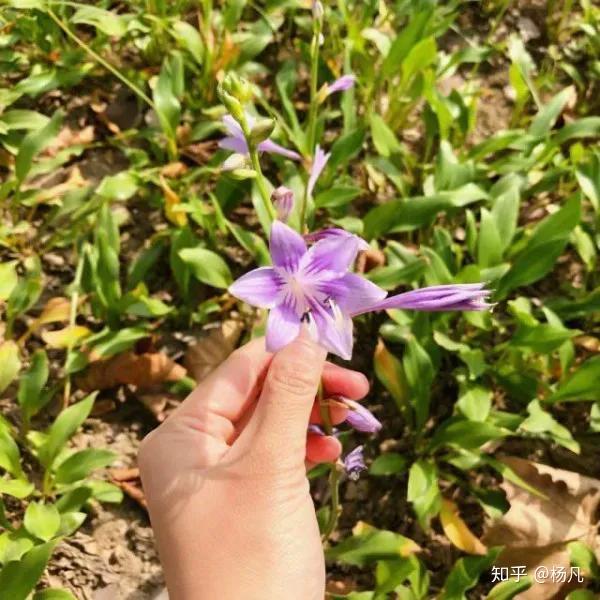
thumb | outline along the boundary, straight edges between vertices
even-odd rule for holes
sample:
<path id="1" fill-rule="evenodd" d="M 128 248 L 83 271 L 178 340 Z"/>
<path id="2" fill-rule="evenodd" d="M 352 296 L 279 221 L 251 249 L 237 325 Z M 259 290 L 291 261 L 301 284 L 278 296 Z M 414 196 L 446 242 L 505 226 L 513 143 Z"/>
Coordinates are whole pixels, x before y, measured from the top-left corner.
<path id="1" fill-rule="evenodd" d="M 264 456 L 265 452 L 279 460 L 285 456 L 303 464 L 305 456 L 307 429 L 311 411 L 320 382 L 327 352 L 312 340 L 304 326 L 298 337 L 291 343 L 275 354 L 270 366 L 252 419 L 256 428 L 252 448 Z"/>

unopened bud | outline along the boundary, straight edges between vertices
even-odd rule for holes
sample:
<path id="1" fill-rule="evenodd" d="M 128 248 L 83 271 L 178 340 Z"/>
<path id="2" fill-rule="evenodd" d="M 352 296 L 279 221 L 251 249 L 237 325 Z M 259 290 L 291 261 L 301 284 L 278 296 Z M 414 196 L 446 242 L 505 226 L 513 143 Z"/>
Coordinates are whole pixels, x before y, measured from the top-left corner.
<path id="1" fill-rule="evenodd" d="M 272 132 L 275 126 L 274 120 L 268 118 L 264 118 L 258 120 L 253 123 L 251 128 L 250 135 L 250 139 L 252 143 L 256 145 L 268 139 Z"/>
<path id="2" fill-rule="evenodd" d="M 277 212 L 278 219 L 284 222 L 287 221 L 294 207 L 295 200 L 293 191 L 284 186 L 280 186 L 272 192 L 271 199 Z"/>
<path id="3" fill-rule="evenodd" d="M 227 91 L 221 84 L 217 88 L 217 93 L 220 100 L 227 110 L 238 123 L 242 123 L 245 117 L 243 108 L 241 102 Z"/>
<path id="4" fill-rule="evenodd" d="M 237 99 L 243 105 L 249 102 L 253 98 L 252 88 L 249 82 L 245 79 L 240 77 L 234 72 L 230 72 L 224 77 L 221 85 L 225 91 Z"/>

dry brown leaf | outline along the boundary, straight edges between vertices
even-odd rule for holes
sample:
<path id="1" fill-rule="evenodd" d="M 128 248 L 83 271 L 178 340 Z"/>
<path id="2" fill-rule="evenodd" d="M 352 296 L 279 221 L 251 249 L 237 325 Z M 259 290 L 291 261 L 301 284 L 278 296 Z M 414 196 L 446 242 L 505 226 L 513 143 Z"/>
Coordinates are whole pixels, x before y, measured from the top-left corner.
<path id="1" fill-rule="evenodd" d="M 366 273 L 377 267 L 383 266 L 385 263 L 385 254 L 380 250 L 369 248 L 369 249 L 360 253 L 357 258 L 356 269 L 358 273 Z"/>
<path id="2" fill-rule="evenodd" d="M 188 171 L 188 167 L 183 163 L 178 161 L 176 162 L 172 162 L 167 164 L 161 168 L 161 175 L 167 178 L 177 178 L 183 175 Z"/>
<path id="3" fill-rule="evenodd" d="M 69 299 L 64 297 L 55 297 L 48 300 L 41 313 L 35 321 L 36 327 L 50 323 L 68 321 L 70 314 L 71 304 Z"/>
<path id="4" fill-rule="evenodd" d="M 180 398 L 175 395 L 162 392 L 152 392 L 154 393 L 139 394 L 137 397 L 140 402 L 154 415 L 158 422 L 163 422 L 180 403 Z"/>
<path id="5" fill-rule="evenodd" d="M 508 512 L 500 519 L 487 528 L 482 540 L 487 546 L 502 545 L 504 549 L 497 562 L 497 566 L 525 566 L 534 581 L 532 587 L 518 596 L 519 600 L 546 600 L 565 597 L 569 584 L 548 579 L 542 583 L 535 582 L 534 574 L 537 567 L 563 567 L 569 572 L 570 564 L 567 543 L 574 541 L 584 542 L 598 554 L 600 550 L 600 541 L 595 513 L 600 503 L 600 480 L 587 477 L 574 472 L 563 470 L 513 457 L 502 459 L 523 479 L 547 497 L 537 497 L 506 480 L 501 484 L 511 505 Z"/>
<path id="6" fill-rule="evenodd" d="M 243 329 L 243 325 L 240 321 L 230 320 L 226 320 L 218 327 L 211 330 L 194 344 L 189 347 L 185 355 L 184 363 L 193 378 L 198 382 L 202 380 L 228 357 L 236 347 Z"/>
<path id="7" fill-rule="evenodd" d="M 93 125 L 89 125 L 79 130 L 72 130 L 69 126 L 65 126 L 54 139 L 50 145 L 46 148 L 45 153 L 49 156 L 55 156 L 60 150 L 77 145 L 88 144 L 94 141 L 95 134 Z"/>
<path id="8" fill-rule="evenodd" d="M 37 203 L 48 203 L 56 199 L 61 197 L 68 192 L 77 188 L 81 188 L 87 186 L 88 184 L 87 180 L 82 176 L 78 166 L 74 166 L 71 170 L 66 180 L 47 189 L 43 189 L 38 192 L 35 199 Z"/>
<path id="9" fill-rule="evenodd" d="M 138 479 L 140 475 L 139 468 L 135 467 L 130 468 L 116 468 L 110 470 L 110 475 L 113 480 L 118 482 L 127 481 Z"/>
<path id="10" fill-rule="evenodd" d="M 92 363 L 85 373 L 77 379 L 77 386 L 86 391 L 107 389 L 118 385 L 127 384 L 134 385 L 140 388 L 146 388 L 167 381 L 173 382 L 179 380 L 185 376 L 187 372 L 184 367 L 176 363 L 163 353 L 159 352 L 136 354 L 132 351 L 128 351 L 105 360 Z"/>
<path id="11" fill-rule="evenodd" d="M 598 353 L 600 352 L 600 338 L 589 335 L 583 335 L 577 337 L 573 340 L 576 346 L 584 349 L 589 352 Z"/>

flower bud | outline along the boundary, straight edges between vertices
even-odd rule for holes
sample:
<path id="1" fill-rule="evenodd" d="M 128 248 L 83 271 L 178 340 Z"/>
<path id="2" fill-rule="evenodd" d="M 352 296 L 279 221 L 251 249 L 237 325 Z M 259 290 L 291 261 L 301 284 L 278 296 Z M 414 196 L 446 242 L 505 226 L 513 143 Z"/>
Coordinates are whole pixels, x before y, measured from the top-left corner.
<path id="1" fill-rule="evenodd" d="M 263 118 L 258 120 L 253 123 L 250 132 L 250 140 L 253 144 L 257 145 L 262 142 L 269 138 L 275 126 L 274 120 L 267 118 Z"/>
<path id="2" fill-rule="evenodd" d="M 217 94 L 220 100 L 227 110 L 239 124 L 244 123 L 245 117 L 243 107 L 240 101 L 228 92 L 221 83 L 217 88 Z"/>
<path id="3" fill-rule="evenodd" d="M 271 198 L 277 212 L 278 219 L 286 223 L 294 207 L 294 192 L 285 186 L 280 186 L 273 191 Z"/>
<path id="4" fill-rule="evenodd" d="M 355 430 L 367 433 L 373 433 L 377 432 L 381 429 L 382 425 L 368 409 L 357 402 L 346 398 L 339 398 L 350 410 L 346 419 L 347 423 L 352 426 Z"/>

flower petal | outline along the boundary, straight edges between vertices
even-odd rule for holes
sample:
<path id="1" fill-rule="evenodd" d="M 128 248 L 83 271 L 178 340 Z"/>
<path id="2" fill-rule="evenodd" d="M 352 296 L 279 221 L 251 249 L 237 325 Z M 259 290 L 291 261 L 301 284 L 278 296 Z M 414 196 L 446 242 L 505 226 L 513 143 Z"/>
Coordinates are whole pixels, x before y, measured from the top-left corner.
<path id="1" fill-rule="evenodd" d="M 318 304 L 314 303 L 311 306 L 309 330 L 314 336 L 320 345 L 330 352 L 346 360 L 350 360 L 352 355 L 353 341 L 353 326 L 351 318 L 339 311 L 339 308 L 333 312 Z"/>
<path id="2" fill-rule="evenodd" d="M 258 144 L 258 151 L 281 155 L 288 158 L 292 160 L 300 160 L 301 156 L 296 152 L 288 149 L 276 143 L 269 139 L 268 139 Z"/>
<path id="3" fill-rule="evenodd" d="M 321 240 L 311 246 L 301 262 L 300 267 L 303 273 L 307 278 L 320 280 L 325 279 L 330 279 L 344 275 L 348 270 L 355 260 L 359 250 L 358 238 L 354 236 L 340 237 L 329 237 Z"/>
<path id="4" fill-rule="evenodd" d="M 269 313 L 266 329 L 266 349 L 270 352 L 276 352 L 294 340 L 298 335 L 300 331 L 301 323 L 300 319 L 290 307 L 285 304 L 280 304 L 272 309 Z"/>
<path id="5" fill-rule="evenodd" d="M 345 91 L 349 89 L 354 86 L 356 81 L 356 77 L 352 74 L 347 74 L 349 75 L 344 75 L 337 79 L 332 83 L 327 85 L 327 89 L 328 95 L 336 92 Z"/>
<path id="6" fill-rule="evenodd" d="M 347 273 L 339 278 L 325 281 L 318 284 L 318 289 L 334 300 L 343 312 L 350 314 L 358 313 L 380 302 L 387 296 L 387 292 L 378 286 L 361 276 L 354 273 Z"/>
<path id="7" fill-rule="evenodd" d="M 218 145 L 220 148 L 232 151 L 239 154 L 248 154 L 248 148 L 245 139 L 232 136 L 227 136 L 218 141 Z"/>
<path id="8" fill-rule="evenodd" d="M 244 135 L 240 125 L 234 118 L 232 115 L 228 114 L 222 117 L 222 122 L 226 129 L 229 135 L 236 138 L 244 140 Z"/>
<path id="9" fill-rule="evenodd" d="M 341 398 L 341 401 L 351 409 L 345 421 L 357 431 L 368 433 L 377 433 L 382 427 L 382 423 L 365 407 L 357 402 L 347 398 Z"/>
<path id="10" fill-rule="evenodd" d="M 317 145 L 310 172 L 309 179 L 307 186 L 307 193 L 311 197 L 317 180 L 327 163 L 330 157 L 330 153 L 326 153 Z"/>
<path id="11" fill-rule="evenodd" d="M 304 235 L 305 240 L 310 243 L 314 243 L 323 239 L 335 239 L 352 237 L 356 239 L 358 244 L 359 250 L 364 251 L 370 248 L 369 244 L 363 239 L 341 228 L 327 228 L 319 230 Z"/>
<path id="12" fill-rule="evenodd" d="M 353 315 L 379 310 L 398 309 L 418 310 L 434 312 L 439 311 L 464 310 L 485 310 L 491 307 L 485 300 L 491 294 L 490 290 L 482 289 L 484 284 L 457 284 L 455 285 L 433 286 L 410 291 L 389 297 L 375 304 L 369 308 L 363 308 L 351 313 Z"/>
<path id="13" fill-rule="evenodd" d="M 306 243 L 300 234 L 279 220 L 275 220 L 272 225 L 270 235 L 270 251 L 273 263 L 277 267 L 283 268 L 290 273 L 296 272 L 301 259 L 307 252 Z"/>
<path id="14" fill-rule="evenodd" d="M 253 306 L 264 308 L 270 308 L 275 307 L 277 296 L 283 284 L 281 278 L 272 267 L 260 267 L 245 274 L 238 279 L 230 286 L 228 291 L 237 298 L 244 301 Z"/>

